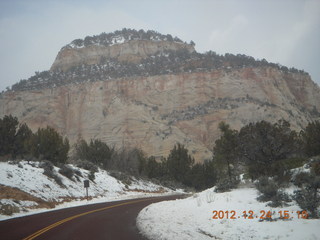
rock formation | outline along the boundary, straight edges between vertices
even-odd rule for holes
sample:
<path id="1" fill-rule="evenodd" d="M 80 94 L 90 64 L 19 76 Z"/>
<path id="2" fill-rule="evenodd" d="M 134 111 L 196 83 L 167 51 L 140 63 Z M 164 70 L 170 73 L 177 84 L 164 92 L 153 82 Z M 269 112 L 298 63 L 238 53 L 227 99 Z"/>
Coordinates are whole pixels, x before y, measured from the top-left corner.
<path id="1" fill-rule="evenodd" d="M 104 59 L 116 59 L 122 62 L 140 62 L 141 60 L 158 52 L 162 52 L 165 50 L 171 50 L 176 51 L 184 48 L 193 53 L 194 49 L 191 45 L 182 43 L 163 41 L 139 40 L 132 40 L 129 42 L 125 42 L 121 44 L 115 44 L 111 46 L 91 45 L 87 47 L 80 48 L 76 48 L 68 46 L 61 49 L 56 58 L 51 68 L 51 72 L 60 69 L 62 69 L 64 72 L 72 67 L 77 66 L 83 64 L 98 64 Z"/>
<path id="2" fill-rule="evenodd" d="M 50 71 L 33 77 L 18 84 L 8 91 L 0 95 L 0 117 L 10 114 L 18 117 L 20 121 L 25 122 L 34 130 L 49 125 L 57 129 L 74 143 L 81 138 L 88 140 L 98 138 L 117 148 L 124 146 L 139 147 L 149 155 L 166 157 L 176 142 L 184 144 L 198 161 L 211 158 L 211 150 L 220 133 L 217 128 L 220 121 L 225 121 L 237 130 L 250 122 L 263 120 L 274 122 L 282 118 L 289 121 L 294 129 L 299 130 L 309 122 L 320 118 L 320 89 L 306 73 L 281 67 L 274 64 L 259 64 L 255 61 L 250 63 L 237 63 L 226 56 L 205 61 L 206 56 L 196 53 L 192 45 L 180 42 L 170 41 L 161 35 L 165 40 L 131 39 L 119 43 L 101 46 L 97 44 L 75 47 L 71 45 L 62 48 L 52 66 Z M 148 67 L 160 52 L 161 58 L 170 58 L 166 50 L 176 52 L 184 48 L 189 55 L 173 69 L 168 67 L 167 71 L 156 72 L 167 66 L 164 59 L 157 67 L 161 69 L 153 72 Z M 130 72 L 128 66 L 135 67 L 134 74 L 111 75 L 116 62 Z M 96 68 L 95 74 L 72 72 L 75 66 Z M 139 67 L 147 70 L 138 72 Z M 213 65 L 206 67 L 211 60 Z M 237 61 L 243 57 L 238 56 Z"/>

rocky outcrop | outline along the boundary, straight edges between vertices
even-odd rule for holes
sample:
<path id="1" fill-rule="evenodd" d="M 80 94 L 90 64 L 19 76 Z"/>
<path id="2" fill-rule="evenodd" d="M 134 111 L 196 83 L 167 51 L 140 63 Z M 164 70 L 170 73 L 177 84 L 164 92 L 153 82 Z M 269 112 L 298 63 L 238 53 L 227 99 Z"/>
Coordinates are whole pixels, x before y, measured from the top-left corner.
<path id="1" fill-rule="evenodd" d="M 173 145 L 177 142 L 184 144 L 195 157 L 199 161 L 210 158 L 212 146 L 219 135 L 217 128 L 219 121 L 226 121 L 234 128 L 239 128 L 250 122 L 265 120 L 272 122 L 282 118 L 289 120 L 295 129 L 299 129 L 314 119 L 319 119 L 320 93 L 319 87 L 306 75 L 283 73 L 272 68 L 245 68 L 228 71 L 218 70 L 206 73 L 189 73 L 148 77 L 126 78 L 109 81 L 67 85 L 52 89 L 46 89 L 34 91 L 8 92 L 1 96 L 0 103 L 0 116 L 7 114 L 13 114 L 36 130 L 38 127 L 53 126 L 70 139 L 73 144 L 79 139 L 99 138 L 111 145 L 118 147 L 125 146 L 139 147 L 149 155 L 162 156 L 167 156 Z"/>
<path id="2" fill-rule="evenodd" d="M 97 64 L 106 60 L 107 59 L 115 59 L 119 61 L 130 62 L 136 63 L 149 56 L 154 54 L 158 52 L 162 52 L 166 50 L 170 50 L 177 51 L 182 49 L 186 49 L 190 52 L 193 52 L 194 50 L 193 46 L 188 44 L 178 42 L 168 41 L 137 40 L 130 40 L 132 41 L 125 42 L 121 44 L 115 44 L 111 46 L 96 45 L 92 45 L 87 47 L 81 48 L 74 48 L 67 46 L 61 49 L 56 58 L 51 68 L 51 72 L 60 69 L 65 71 L 75 66 L 80 66 L 78 65 L 84 64 L 88 65 Z"/>
<path id="3" fill-rule="evenodd" d="M 10 114 L 18 117 L 21 122 L 25 122 L 35 131 L 39 127 L 50 125 L 69 138 L 71 144 L 82 138 L 86 140 L 93 138 L 101 139 L 110 145 L 119 148 L 123 146 L 140 148 L 148 154 L 158 157 L 167 156 L 175 143 L 179 142 L 185 145 L 198 162 L 211 158 L 211 151 L 215 140 L 219 137 L 218 124 L 222 121 L 229 123 L 232 128 L 239 129 L 248 123 L 263 120 L 274 122 L 282 118 L 290 121 L 294 129 L 299 130 L 311 121 L 320 119 L 320 89 L 305 72 L 266 62 L 265 60 L 257 61 L 249 56 L 227 54 L 221 57 L 213 52 L 202 54 L 194 52 L 193 44 L 187 44 L 176 38 L 149 31 L 121 30 L 123 31 L 75 40 L 61 49 L 50 71 L 39 73 L 13 86 L 11 90 L 0 95 L 0 117 Z"/>

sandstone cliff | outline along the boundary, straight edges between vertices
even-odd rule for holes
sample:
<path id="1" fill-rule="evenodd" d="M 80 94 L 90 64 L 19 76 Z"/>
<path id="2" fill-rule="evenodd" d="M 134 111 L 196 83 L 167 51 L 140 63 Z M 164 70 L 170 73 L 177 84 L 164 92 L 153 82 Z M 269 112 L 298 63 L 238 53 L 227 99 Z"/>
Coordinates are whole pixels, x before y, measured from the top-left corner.
<path id="1" fill-rule="evenodd" d="M 177 51 L 185 48 L 189 52 L 195 52 L 194 47 L 190 44 L 183 43 L 178 37 L 172 38 L 172 35 L 163 35 L 154 31 L 148 31 L 146 32 L 142 30 L 138 31 L 129 29 L 124 29 L 121 31 L 117 31 L 108 34 L 104 33 L 97 36 L 87 37 L 84 40 L 80 39 L 75 40 L 61 49 L 56 58 L 51 68 L 51 72 L 60 69 L 64 71 L 76 66 L 83 64 L 91 65 L 103 62 L 107 59 L 115 59 L 121 62 L 131 62 L 138 63 L 143 59 L 155 54 L 158 52 L 170 51 Z"/>
<path id="2" fill-rule="evenodd" d="M 212 146 L 219 135 L 217 128 L 220 121 L 225 121 L 234 128 L 238 129 L 250 122 L 265 120 L 273 122 L 283 118 L 290 121 L 293 127 L 298 130 L 305 126 L 308 122 L 320 118 L 320 88 L 311 80 L 309 75 L 296 72 L 286 72 L 272 66 L 231 68 L 227 66 L 217 69 L 170 73 L 160 75 L 125 77 L 110 79 L 104 74 L 105 80 L 63 84 L 61 86 L 42 88 L 32 90 L 10 91 L 0 95 L 0 118 L 6 114 L 12 114 L 18 117 L 20 121 L 25 122 L 34 130 L 47 125 L 53 126 L 70 139 L 71 143 L 75 143 L 79 139 L 98 138 L 118 148 L 124 145 L 139 147 L 149 155 L 159 156 L 167 156 L 170 150 L 177 141 L 184 144 L 198 161 L 210 158 Z M 118 58 L 127 60 L 138 59 L 165 48 L 182 46 L 181 43 L 160 42 L 149 45 L 148 41 L 135 41 L 111 46 L 117 48 L 113 54 L 111 50 L 104 52 L 92 50 L 97 48 L 81 48 L 84 55 L 93 56 L 84 58 L 87 63 L 98 61 L 101 56 L 114 56 L 118 54 Z M 68 53 L 73 49 L 61 50 L 52 68 L 53 69 L 62 63 L 61 67 L 77 64 L 82 58 L 62 54 L 63 50 Z M 122 54 L 120 49 L 131 49 Z"/>
<path id="3" fill-rule="evenodd" d="M 195 49 L 190 45 L 182 43 L 163 41 L 137 40 L 134 40 L 120 44 L 116 44 L 111 46 L 101 46 L 93 45 L 83 48 L 78 48 L 66 47 L 62 49 L 58 54 L 51 68 L 51 72 L 60 69 L 66 71 L 72 67 L 77 66 L 82 64 L 86 64 L 90 65 L 99 63 L 105 59 L 111 59 L 113 58 L 119 61 L 130 62 L 139 62 L 143 59 L 160 51 L 169 50 L 176 51 L 182 49 L 186 49 L 192 53 Z"/>

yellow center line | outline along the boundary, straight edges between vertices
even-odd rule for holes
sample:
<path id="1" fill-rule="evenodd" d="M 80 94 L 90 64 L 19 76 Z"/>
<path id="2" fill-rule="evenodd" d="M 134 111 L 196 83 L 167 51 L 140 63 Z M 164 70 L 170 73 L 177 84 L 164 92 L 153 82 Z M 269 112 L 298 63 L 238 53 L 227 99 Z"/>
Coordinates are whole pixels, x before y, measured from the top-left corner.
<path id="1" fill-rule="evenodd" d="M 86 212 L 76 215 L 63 219 L 46 227 L 42 229 L 23 239 L 24 240 L 31 240 L 52 229 L 64 223 L 72 220 L 79 217 L 93 213 L 106 210 L 112 208 L 135 203 L 145 201 L 151 200 L 148 197 L 147 199 L 132 201 L 114 205 L 98 209 Z"/>

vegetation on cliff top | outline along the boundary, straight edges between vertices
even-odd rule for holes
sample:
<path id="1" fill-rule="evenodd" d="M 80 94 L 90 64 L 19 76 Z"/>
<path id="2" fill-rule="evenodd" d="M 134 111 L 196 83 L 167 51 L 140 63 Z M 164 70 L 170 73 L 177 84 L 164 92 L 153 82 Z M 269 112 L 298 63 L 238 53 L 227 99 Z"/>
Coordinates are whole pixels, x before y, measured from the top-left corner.
<path id="1" fill-rule="evenodd" d="M 228 53 L 224 55 L 219 55 L 212 51 L 204 53 L 190 52 L 186 49 L 181 49 L 177 51 L 167 50 L 160 52 L 141 60 L 139 63 L 121 62 L 116 59 L 110 59 L 102 58 L 99 64 L 87 65 L 83 64 L 72 68 L 66 71 L 49 71 L 37 72 L 27 80 L 22 80 L 12 86 L 11 90 L 18 91 L 36 90 L 56 87 L 69 84 L 77 83 L 101 81 L 107 81 L 113 79 L 135 77 L 145 77 L 158 75 L 199 72 L 207 72 L 220 69 L 228 70 L 249 67 L 271 67 L 279 70 L 286 74 L 290 73 L 309 74 L 302 70 L 298 70 L 294 68 L 288 68 L 279 64 L 270 63 L 264 59 L 258 60 L 252 57 L 241 54 L 236 55 Z M 64 47 L 75 47 L 79 48 L 94 45 L 101 44 L 107 46 L 111 44 L 120 43 L 131 40 L 151 39 L 159 41 L 168 41 L 183 42 L 179 39 L 170 35 L 163 35 L 154 31 L 149 31 L 124 29 L 121 31 L 117 31 L 109 34 L 103 33 L 97 36 L 87 37 L 83 40 L 78 39 Z M 195 44 L 191 41 L 191 45 Z"/>
<path id="2" fill-rule="evenodd" d="M 139 30 L 123 28 L 122 30 L 117 30 L 111 33 L 106 33 L 104 32 L 98 35 L 91 36 L 87 36 L 83 39 L 77 39 L 73 40 L 70 44 L 66 45 L 65 48 L 78 48 L 87 47 L 93 45 L 110 46 L 116 44 L 127 42 L 133 40 L 143 40 L 160 41 L 164 41 L 177 42 L 182 43 L 183 41 L 177 37 L 173 37 L 173 36 L 169 34 L 165 35 L 152 30 L 145 31 L 141 29 Z"/>

